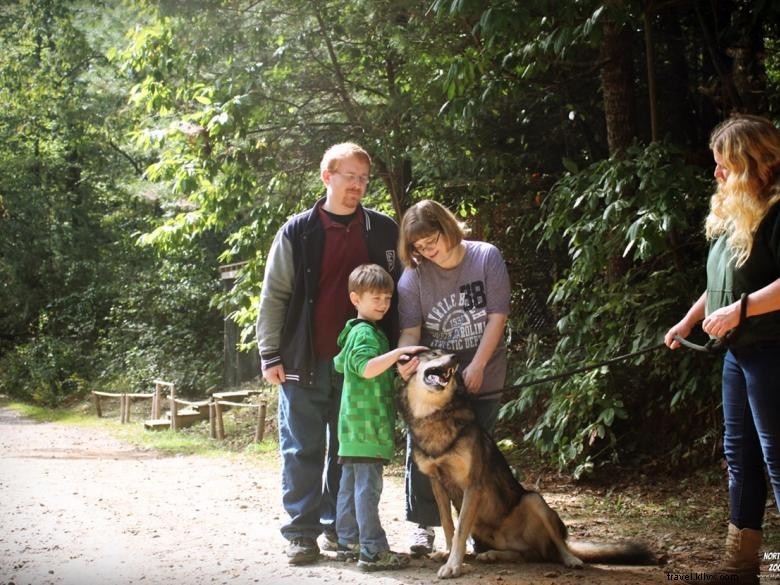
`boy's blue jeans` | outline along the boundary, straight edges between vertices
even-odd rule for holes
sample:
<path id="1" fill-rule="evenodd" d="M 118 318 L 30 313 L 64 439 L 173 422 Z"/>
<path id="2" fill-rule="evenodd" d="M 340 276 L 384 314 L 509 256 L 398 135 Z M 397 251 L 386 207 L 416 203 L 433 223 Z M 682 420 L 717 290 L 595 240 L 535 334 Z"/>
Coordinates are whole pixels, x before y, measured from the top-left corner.
<path id="1" fill-rule="evenodd" d="M 383 487 L 383 463 L 343 463 L 342 468 L 341 480 L 338 498 L 336 528 L 339 544 L 346 545 L 358 543 L 372 554 L 389 550 L 389 546 L 384 529 L 382 528 L 379 513 L 379 503 Z"/>
<path id="2" fill-rule="evenodd" d="M 314 539 L 326 528 L 333 528 L 336 515 L 336 502 L 340 477 L 340 467 L 337 461 L 338 446 L 337 427 L 343 381 L 343 376 L 333 369 L 332 360 L 317 361 L 316 374 L 317 385 L 313 387 L 303 387 L 294 382 L 287 382 L 281 385 L 279 393 L 278 414 L 279 438 L 282 463 L 282 495 L 283 505 L 291 520 L 281 527 L 281 533 L 288 540 L 301 537 Z"/>
<path id="3" fill-rule="evenodd" d="M 724 450 L 729 472 L 729 488 L 730 522 L 738 528 L 761 529 L 767 496 L 767 487 L 764 469 L 766 465 L 776 504 L 780 510 L 780 341 L 755 343 L 749 346 L 728 351 L 724 359 L 722 389 L 725 430 L 724 437 Z"/>

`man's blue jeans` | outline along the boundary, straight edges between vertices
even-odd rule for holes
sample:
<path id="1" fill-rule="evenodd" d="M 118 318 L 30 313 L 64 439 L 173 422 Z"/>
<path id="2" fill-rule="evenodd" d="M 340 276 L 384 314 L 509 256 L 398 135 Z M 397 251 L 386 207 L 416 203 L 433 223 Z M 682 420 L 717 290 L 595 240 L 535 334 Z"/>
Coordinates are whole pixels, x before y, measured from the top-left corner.
<path id="1" fill-rule="evenodd" d="M 340 476 L 340 467 L 337 462 L 338 444 L 337 427 L 343 379 L 333 368 L 331 359 L 317 362 L 316 373 L 317 386 L 304 387 L 292 382 L 282 383 L 279 393 L 278 416 L 279 438 L 282 463 L 282 493 L 283 505 L 291 520 L 281 527 L 282 535 L 289 540 L 302 537 L 315 539 L 325 528 L 334 528 L 336 513 L 336 505 Z"/>
<path id="2" fill-rule="evenodd" d="M 724 450 L 729 472 L 729 488 L 730 522 L 738 528 L 761 529 L 767 496 L 767 487 L 764 469 L 766 465 L 776 504 L 780 510 L 780 342 L 761 342 L 742 348 L 736 348 L 727 352 L 724 360 L 722 386 L 725 431 L 724 436 Z"/>
<path id="3" fill-rule="evenodd" d="M 343 463 L 339 494 L 336 527 L 339 544 L 345 545 L 358 543 L 372 554 L 389 550 L 389 546 L 384 529 L 382 527 L 379 514 L 379 504 L 383 486 L 383 463 Z"/>

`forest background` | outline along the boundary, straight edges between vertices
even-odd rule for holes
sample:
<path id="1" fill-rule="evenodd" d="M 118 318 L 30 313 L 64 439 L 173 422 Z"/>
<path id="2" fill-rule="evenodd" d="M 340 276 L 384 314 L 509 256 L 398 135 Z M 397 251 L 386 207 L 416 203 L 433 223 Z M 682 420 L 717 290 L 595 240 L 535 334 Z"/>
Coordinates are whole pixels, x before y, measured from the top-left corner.
<path id="1" fill-rule="evenodd" d="M 155 377 L 173 380 L 185 395 L 200 396 L 223 384 L 224 319 L 240 326 L 239 350 L 254 353 L 253 327 L 266 256 L 274 235 L 288 216 L 309 206 L 323 193 L 317 164 L 327 146 L 350 139 L 366 147 L 375 163 L 365 203 L 396 217 L 421 197 L 439 200 L 461 215 L 477 236 L 501 248 L 513 279 L 513 307 L 508 329 L 512 383 L 528 381 L 656 344 L 703 289 L 706 248 L 702 227 L 713 185 L 708 136 L 714 125 L 735 111 L 780 117 L 780 4 L 769 0 L 349 0 L 96 0 L 6 0 L 0 14 L 0 393 L 40 404 L 62 405 L 97 389 L 144 391 Z M 554 382 L 507 394 L 501 420 L 516 444 L 532 445 L 545 460 L 577 477 L 603 466 L 679 468 L 710 465 L 720 458 L 719 358 L 691 352 L 659 350 Z M 220 266 L 236 264 L 238 274 L 230 290 L 220 282 Z"/>

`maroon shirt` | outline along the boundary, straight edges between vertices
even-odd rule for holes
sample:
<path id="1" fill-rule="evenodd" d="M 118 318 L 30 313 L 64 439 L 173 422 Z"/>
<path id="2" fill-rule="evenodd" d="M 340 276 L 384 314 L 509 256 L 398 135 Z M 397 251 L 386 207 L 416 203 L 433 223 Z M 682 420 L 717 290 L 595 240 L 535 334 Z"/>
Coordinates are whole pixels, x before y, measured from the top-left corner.
<path id="1" fill-rule="evenodd" d="M 320 219 L 325 230 L 325 238 L 317 298 L 314 311 L 314 347 L 316 356 L 321 359 L 332 359 L 339 351 L 336 339 L 348 320 L 355 316 L 355 309 L 349 299 L 348 286 L 349 275 L 354 268 L 369 261 L 368 252 L 364 236 L 364 221 L 362 212 L 358 211 L 348 225 L 344 225 L 332 219 L 324 209 L 320 208 L 319 213 Z"/>

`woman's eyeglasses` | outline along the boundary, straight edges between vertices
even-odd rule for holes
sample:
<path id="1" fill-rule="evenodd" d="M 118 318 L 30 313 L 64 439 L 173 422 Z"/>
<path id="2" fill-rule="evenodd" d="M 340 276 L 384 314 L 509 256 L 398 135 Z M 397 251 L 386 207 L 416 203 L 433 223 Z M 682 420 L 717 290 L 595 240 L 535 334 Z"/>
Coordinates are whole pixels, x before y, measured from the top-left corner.
<path id="1" fill-rule="evenodd" d="M 421 255 L 426 253 L 432 251 L 438 243 L 441 233 L 442 232 L 438 231 L 433 239 L 429 238 L 425 243 L 421 244 L 417 244 L 413 245 L 414 251 Z"/>

